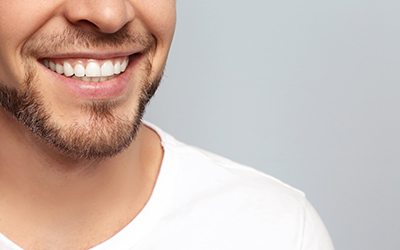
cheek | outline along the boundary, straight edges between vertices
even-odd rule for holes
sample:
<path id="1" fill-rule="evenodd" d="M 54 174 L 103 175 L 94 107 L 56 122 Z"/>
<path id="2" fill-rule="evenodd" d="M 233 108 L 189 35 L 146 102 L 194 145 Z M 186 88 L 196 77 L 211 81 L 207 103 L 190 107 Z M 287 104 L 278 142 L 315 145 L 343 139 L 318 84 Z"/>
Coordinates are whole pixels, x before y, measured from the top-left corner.
<path id="1" fill-rule="evenodd" d="M 50 15 L 50 9 L 54 7 L 43 4 L 48 1 L 41 0 L 29 1 L 15 0 L 11 1 L 7 0 L 2 3 L 0 14 L 0 34 L 2 42 L 5 41 L 10 45 L 14 47 L 20 47 L 23 43 L 26 40 L 33 34 L 45 23 L 47 19 Z"/>
<path id="2" fill-rule="evenodd" d="M 158 39 L 159 45 L 169 46 L 173 36 L 175 28 L 176 16 L 176 5 L 175 0 L 148 0 L 146 1 L 138 0 L 135 5 L 137 14 L 144 23 L 147 29 L 155 35 Z"/>
<path id="3" fill-rule="evenodd" d="M 47 19 L 51 14 L 49 10 L 55 6 L 47 6 L 49 1 L 41 0 L 30 1 L 22 0 L 1 0 L 0 17 L 0 81 L 15 84 L 12 82 L 18 82 L 22 79 L 24 75 L 22 63 L 21 51 L 24 43 L 46 22 Z"/>

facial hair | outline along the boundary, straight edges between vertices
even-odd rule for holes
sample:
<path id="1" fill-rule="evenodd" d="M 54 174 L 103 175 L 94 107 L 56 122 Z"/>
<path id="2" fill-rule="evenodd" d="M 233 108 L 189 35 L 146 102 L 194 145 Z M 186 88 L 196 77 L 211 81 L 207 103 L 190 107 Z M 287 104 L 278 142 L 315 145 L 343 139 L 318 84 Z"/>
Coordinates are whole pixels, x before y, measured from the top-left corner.
<path id="1" fill-rule="evenodd" d="M 115 156 L 129 146 L 137 135 L 146 106 L 151 98 L 155 93 L 159 85 L 162 73 L 153 79 L 149 78 L 152 71 L 152 66 L 150 58 L 145 58 L 145 73 L 141 83 L 142 87 L 139 94 L 139 99 L 130 117 L 119 117 L 113 113 L 117 104 L 110 101 L 95 101 L 82 105 L 81 110 L 90 117 L 88 122 L 84 125 L 71 123 L 66 125 L 56 124 L 38 89 L 34 88 L 38 85 L 37 72 L 32 64 L 25 63 L 24 67 L 26 74 L 20 88 L 10 88 L 4 83 L 0 83 L 0 105 L 37 137 L 64 155 L 75 160 L 86 160 L 101 159 Z M 119 46 L 124 43 L 141 43 L 147 47 L 144 56 L 150 57 L 156 41 L 150 35 L 130 34 L 125 28 L 117 33 L 110 35 L 87 33 L 81 30 L 69 28 L 61 35 L 53 35 L 51 40 L 47 37 L 42 37 L 30 43 L 24 49 L 24 55 L 36 56 L 45 54 L 49 51 L 55 51 L 59 48 L 66 48 L 77 45 L 88 48 Z M 51 44 L 44 41 L 56 41 Z"/>

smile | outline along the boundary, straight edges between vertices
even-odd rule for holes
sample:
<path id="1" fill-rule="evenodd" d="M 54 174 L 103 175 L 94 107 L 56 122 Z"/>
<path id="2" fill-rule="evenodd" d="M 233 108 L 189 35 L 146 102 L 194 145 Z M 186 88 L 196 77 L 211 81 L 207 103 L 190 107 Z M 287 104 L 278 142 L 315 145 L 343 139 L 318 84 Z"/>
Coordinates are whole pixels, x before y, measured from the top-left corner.
<path id="1" fill-rule="evenodd" d="M 87 82 L 100 82 L 107 81 L 114 78 L 123 73 L 126 69 L 129 63 L 129 56 L 110 59 L 46 59 L 42 60 L 42 64 L 46 66 L 49 69 L 58 74 L 77 79 Z"/>
<path id="2" fill-rule="evenodd" d="M 86 54 L 78 55 L 74 55 L 70 58 L 63 55 L 59 57 L 44 57 L 38 60 L 41 65 L 48 70 L 44 70 L 45 78 L 53 79 L 52 86 L 60 89 L 60 93 L 69 93 L 77 98 L 86 100 L 101 99 L 114 99 L 122 97 L 135 87 L 133 86 L 137 84 L 133 79 L 137 79 L 137 74 L 141 72 L 138 64 L 142 63 L 143 52 L 136 52 L 136 53 L 114 56 L 102 56 L 97 54 L 92 57 Z M 137 73 L 134 76 L 133 72 Z"/>

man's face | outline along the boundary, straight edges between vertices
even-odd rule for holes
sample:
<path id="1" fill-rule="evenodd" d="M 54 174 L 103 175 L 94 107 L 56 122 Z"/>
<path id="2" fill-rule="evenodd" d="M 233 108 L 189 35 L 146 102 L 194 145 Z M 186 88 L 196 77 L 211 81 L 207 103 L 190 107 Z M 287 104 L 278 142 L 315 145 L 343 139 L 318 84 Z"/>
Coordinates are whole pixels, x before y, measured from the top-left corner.
<path id="1" fill-rule="evenodd" d="M 42 0 L 29 1 L 23 0 L 2 0 L 0 11 L 0 104 L 36 135 L 66 155 L 75 158 L 100 158 L 114 155 L 130 144 L 135 137 L 145 106 L 157 87 L 162 74 L 175 27 L 175 0 L 56 0 L 52 1 Z"/>

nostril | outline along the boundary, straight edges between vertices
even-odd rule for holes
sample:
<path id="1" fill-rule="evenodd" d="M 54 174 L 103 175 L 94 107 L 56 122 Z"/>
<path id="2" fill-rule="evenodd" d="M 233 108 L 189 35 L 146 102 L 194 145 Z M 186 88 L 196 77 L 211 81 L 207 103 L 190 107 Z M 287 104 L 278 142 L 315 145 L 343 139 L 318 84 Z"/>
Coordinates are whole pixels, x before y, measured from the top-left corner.
<path id="1" fill-rule="evenodd" d="M 77 23 L 76 21 L 74 25 L 79 27 L 83 29 L 88 31 L 95 30 L 100 30 L 100 28 L 94 23 L 88 20 L 79 20 Z"/>

